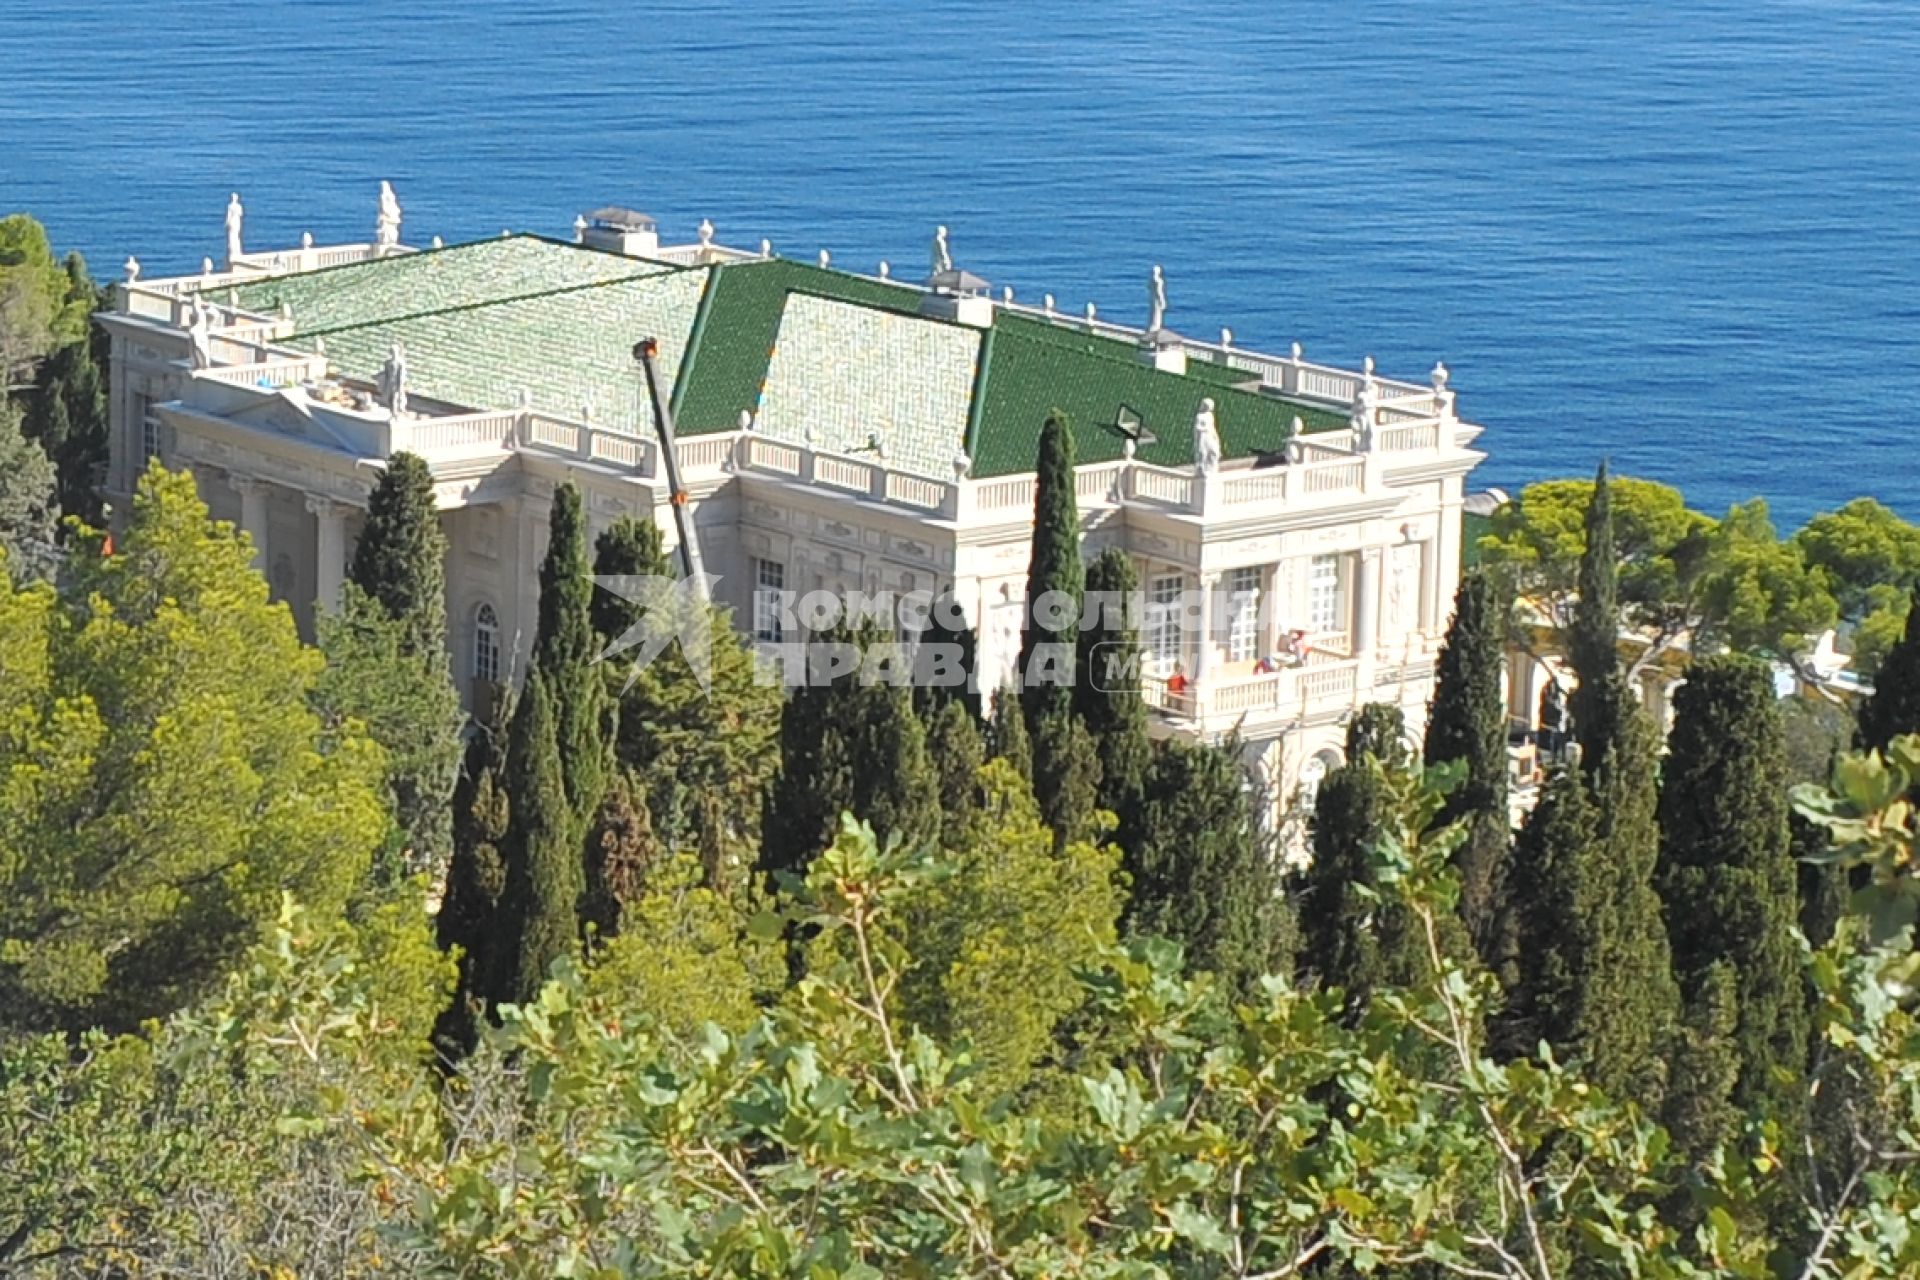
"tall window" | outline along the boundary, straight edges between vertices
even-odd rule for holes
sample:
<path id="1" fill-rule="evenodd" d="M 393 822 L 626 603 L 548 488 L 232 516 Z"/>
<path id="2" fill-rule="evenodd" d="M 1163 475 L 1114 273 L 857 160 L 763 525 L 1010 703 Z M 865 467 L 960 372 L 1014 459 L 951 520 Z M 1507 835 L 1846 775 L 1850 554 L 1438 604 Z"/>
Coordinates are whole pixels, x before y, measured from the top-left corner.
<path id="1" fill-rule="evenodd" d="M 1227 575 L 1227 584 L 1230 615 L 1228 635 L 1229 661 L 1246 661 L 1257 657 L 1260 633 L 1261 569 L 1257 566 L 1234 569 Z"/>
<path id="2" fill-rule="evenodd" d="M 1318 634 L 1344 630 L 1341 614 L 1341 555 L 1319 555 L 1312 558 L 1309 569 L 1308 594 L 1308 615 L 1311 632 Z"/>
<path id="3" fill-rule="evenodd" d="M 500 679 L 501 658 L 498 619 L 493 607 L 486 602 L 478 606 L 475 616 L 473 659 L 473 675 L 476 680 L 498 683 Z"/>
<path id="4" fill-rule="evenodd" d="M 1180 605 L 1185 581 L 1181 574 L 1155 576 L 1150 580 L 1145 621 L 1145 648 L 1155 670 L 1165 673 L 1179 658 L 1182 651 L 1182 621 Z"/>
<path id="5" fill-rule="evenodd" d="M 159 437 L 159 423 L 151 412 L 151 400 L 147 396 L 136 394 L 132 398 L 132 407 L 139 424 L 141 448 L 141 459 L 143 464 L 157 456 L 160 452 Z"/>
<path id="6" fill-rule="evenodd" d="M 753 560 L 754 578 L 753 619 L 755 639 L 760 642 L 779 643 L 782 639 L 780 612 L 780 598 L 784 590 L 784 563 L 756 558 Z"/>

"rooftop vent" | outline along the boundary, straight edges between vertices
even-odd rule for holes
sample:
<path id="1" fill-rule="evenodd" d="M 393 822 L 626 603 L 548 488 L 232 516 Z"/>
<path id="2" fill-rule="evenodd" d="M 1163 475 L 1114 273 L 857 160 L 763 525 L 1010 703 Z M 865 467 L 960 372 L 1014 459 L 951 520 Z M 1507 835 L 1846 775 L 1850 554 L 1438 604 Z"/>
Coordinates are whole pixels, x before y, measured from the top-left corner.
<path id="1" fill-rule="evenodd" d="M 652 217 L 634 210 L 609 206 L 596 209 L 581 216 L 575 223 L 577 239 L 583 245 L 591 248 L 638 257 L 650 257 L 657 254 L 659 246 L 657 224 Z"/>
<path id="2" fill-rule="evenodd" d="M 949 268 L 935 273 L 929 279 L 929 292 L 923 300 L 921 310 L 925 314 L 955 321 L 977 328 L 992 328 L 994 309 L 989 282 L 969 272 Z"/>

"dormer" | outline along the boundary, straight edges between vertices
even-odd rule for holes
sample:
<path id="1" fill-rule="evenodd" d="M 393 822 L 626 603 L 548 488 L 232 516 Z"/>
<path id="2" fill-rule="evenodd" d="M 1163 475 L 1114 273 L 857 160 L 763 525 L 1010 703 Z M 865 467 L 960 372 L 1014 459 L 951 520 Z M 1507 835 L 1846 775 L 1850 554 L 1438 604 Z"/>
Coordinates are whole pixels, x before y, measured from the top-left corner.
<path id="1" fill-rule="evenodd" d="M 648 215 L 629 209 L 609 206 L 594 210 L 581 216 L 575 225 L 579 242 L 587 247 L 634 257 L 652 257 L 658 253 L 659 239 L 656 221 Z"/>

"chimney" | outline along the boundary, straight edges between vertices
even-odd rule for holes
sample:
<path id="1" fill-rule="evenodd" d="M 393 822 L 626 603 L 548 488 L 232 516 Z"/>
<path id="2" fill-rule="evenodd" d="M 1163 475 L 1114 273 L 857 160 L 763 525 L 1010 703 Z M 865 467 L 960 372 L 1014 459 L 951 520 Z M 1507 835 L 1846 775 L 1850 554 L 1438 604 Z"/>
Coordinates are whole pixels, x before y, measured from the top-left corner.
<path id="1" fill-rule="evenodd" d="M 921 310 L 924 314 L 954 321 L 975 328 L 988 329 L 992 327 L 995 310 L 989 282 L 964 270 L 948 269 L 934 274 L 929 281 L 929 291 L 922 301 Z"/>
<path id="2" fill-rule="evenodd" d="M 580 243 L 588 247 L 634 257 L 648 258 L 656 255 L 660 246 L 656 221 L 648 215 L 630 209 L 608 206 L 586 213 L 576 225 Z"/>

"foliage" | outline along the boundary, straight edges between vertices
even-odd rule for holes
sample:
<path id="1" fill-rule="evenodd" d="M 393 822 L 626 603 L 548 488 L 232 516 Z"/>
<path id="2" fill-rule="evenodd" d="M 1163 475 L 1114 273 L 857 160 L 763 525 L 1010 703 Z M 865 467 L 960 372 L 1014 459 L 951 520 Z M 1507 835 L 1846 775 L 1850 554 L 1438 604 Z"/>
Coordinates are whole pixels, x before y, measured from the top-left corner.
<path id="1" fill-rule="evenodd" d="M 322 659 L 300 644 L 285 606 L 273 604 L 232 528 L 211 523 L 190 478 L 154 466 L 141 481 L 115 555 L 102 556 L 95 536 L 70 551 L 60 593 L 46 586 L 8 587 L 0 597 L 0 828 L 7 833 L 0 865 L 0 1022 L 36 1026 L 123 1028 L 178 1007 L 211 983 L 277 910 L 282 889 L 295 890 L 321 910 L 336 909 L 358 883 L 383 830 L 379 750 L 356 730 L 326 733 L 308 705 Z"/>
<path id="2" fill-rule="evenodd" d="M 511 828 L 511 800 L 506 790 L 505 736 L 495 724 L 478 724 L 470 736 L 453 799 L 454 852 L 450 862 L 445 890 L 436 919 L 436 941 L 458 963 L 456 992 L 435 1030 L 435 1042 L 444 1056 L 455 1061 L 470 1052 L 476 1040 L 475 1016 L 511 998 L 517 939 L 512 930 L 512 904 L 506 900 L 508 873 L 505 847 Z"/>
<path id="3" fill-rule="evenodd" d="M 649 879 L 664 856 L 653 827 L 643 791 L 625 771 L 617 771 L 606 788 L 587 837 L 581 919 L 603 939 L 620 934 L 627 911 L 645 894 Z"/>
<path id="4" fill-rule="evenodd" d="M 511 818 L 505 846 L 504 913 L 514 951 L 511 981 L 505 986 L 512 999 L 525 1000 L 538 991 L 556 961 L 576 954 L 586 891 L 584 827 L 578 820 L 567 787 L 558 734 L 558 721 L 546 671 L 534 670 L 521 696 L 509 734 L 505 766 L 506 792 L 511 798 Z"/>
<path id="5" fill-rule="evenodd" d="M 1131 887 L 1125 919 L 1129 934 L 1163 938 L 1181 945 L 1191 969 L 1214 974 L 1222 986 L 1240 998 L 1252 996 L 1262 975 L 1276 970 L 1277 915 L 1283 908 L 1276 871 L 1258 840 L 1236 739 L 1220 746 L 1174 740 L 1163 743 L 1152 759 L 1132 845 L 1122 847 Z"/>
<path id="6" fill-rule="evenodd" d="M 1682 996 L 1690 1005 L 1722 1003 L 1726 997 L 1709 986 L 1728 985 L 1735 1022 L 1728 1040 L 1738 1076 L 1730 1100 L 1744 1112 L 1770 1114 L 1789 1128 L 1807 1055 L 1806 1011 L 1800 945 L 1793 936 L 1799 912 L 1797 876 L 1789 851 L 1787 785 L 1782 728 L 1767 667 L 1753 659 L 1730 655 L 1695 661 L 1675 700 L 1676 717 L 1660 801 L 1661 845 L 1657 879 Z"/>
<path id="7" fill-rule="evenodd" d="M 1038 722 L 1044 715 L 1060 714 L 1071 703 L 1080 607 L 1084 597 L 1085 573 L 1081 557 L 1072 426 L 1057 412 L 1043 424 L 1038 443 L 1033 531 L 1018 663 L 1022 703 L 1038 753 Z M 1061 618 L 1048 617 L 1047 603 L 1057 604 Z M 1038 754 L 1035 766 L 1045 771 Z"/>
<path id="8" fill-rule="evenodd" d="M 1004 761 L 995 761 L 981 769 L 977 784 L 984 798 L 983 812 L 970 837 L 949 852 L 947 874 L 934 881 L 903 915 L 903 944 L 914 959 L 901 978 L 900 1001 L 904 1016 L 945 1043 L 964 1047 L 981 1089 L 993 1094 L 1014 1092 L 1033 1077 L 1035 1065 L 1052 1049 L 1060 1023 L 1083 1004 L 1086 993 L 1077 977 L 1114 944 L 1122 897 L 1115 883 L 1116 856 L 1082 841 L 1058 850 L 1029 789 Z M 827 946 L 843 936 L 829 933 Z"/>
<path id="9" fill-rule="evenodd" d="M 45 558 L 59 514 L 54 468 L 39 445 L 22 434 L 18 410 L 0 396 L 0 554 L 6 555 L 15 576 L 27 576 L 46 566 Z"/>
<path id="10" fill-rule="evenodd" d="M 25 432 L 39 443 L 54 466 L 58 477 L 58 502 L 62 511 L 89 523 L 101 523 L 103 512 L 97 488 L 103 478 L 109 455 L 109 411 L 106 387 L 111 342 L 103 329 L 89 324 L 92 314 L 111 305 L 110 293 L 95 286 L 79 253 L 70 253 L 65 260 L 64 322 L 55 335 L 55 345 L 40 366 L 31 396 L 26 399 Z"/>
<path id="11" fill-rule="evenodd" d="M 1030 781 L 1033 775 L 1032 746 L 1020 708 L 1017 692 L 1010 686 L 997 691 L 994 698 L 991 717 L 988 723 L 987 746 L 990 758 L 1005 760 L 1019 776 Z"/>
<path id="12" fill-rule="evenodd" d="M 0 216 L 0 400 L 31 383 L 40 359 L 63 346 L 84 340 L 91 299 L 81 302 L 73 296 L 72 279 L 54 254 L 44 228 L 28 214 Z"/>
<path id="13" fill-rule="evenodd" d="M 943 844 L 951 848 L 970 832 L 980 812 L 981 803 L 977 775 L 984 761 L 984 744 L 980 726 L 962 698 L 944 698 L 937 703 L 926 726 L 926 743 L 929 760 L 937 781 Z"/>
<path id="14" fill-rule="evenodd" d="M 589 994 L 625 1016 L 638 1016 L 676 1039 L 695 1040 L 709 1022 L 734 1035 L 748 1030 L 759 1017 L 761 1005 L 778 993 L 786 977 L 785 959 L 776 931 L 757 930 L 754 921 L 762 906 L 747 887 L 732 897 L 706 884 L 703 868 L 692 855 L 677 855 L 651 868 L 643 891 L 623 904 L 621 934 L 596 951 L 584 981 Z"/>
<path id="15" fill-rule="evenodd" d="M 388 886 L 411 874 L 443 875 L 452 847 L 452 796 L 463 751 L 462 732 L 465 718 L 449 675 L 444 644 L 432 650 L 417 649 L 416 620 L 391 616 L 354 583 L 347 583 L 338 610 L 322 612 L 317 625 L 319 645 L 327 664 L 315 682 L 313 704 L 325 724 L 336 732 L 352 724 L 378 744 L 385 754 L 387 790 L 398 839 L 375 866 L 375 881 Z"/>
<path id="16" fill-rule="evenodd" d="M 1505 611 L 1496 586 L 1488 575 L 1472 570 L 1462 577 L 1447 635 L 1438 660 L 1435 686 L 1424 742 L 1423 759 L 1436 764 L 1464 761 L 1466 771 L 1461 785 L 1449 795 L 1438 819 L 1444 824 L 1465 820 L 1468 832 L 1460 847 L 1461 917 L 1483 959 L 1490 963 L 1506 949 L 1497 935 L 1499 897 L 1503 888 L 1512 834 L 1507 792 L 1508 771 L 1506 710 L 1502 684 L 1505 662 L 1501 619 Z"/>
<path id="17" fill-rule="evenodd" d="M 1903 633 L 1888 649 L 1876 675 L 1873 695 L 1863 701 L 1858 712 L 1857 746 L 1867 749 L 1884 751 L 1897 736 L 1920 732 L 1920 592 L 1916 592 L 1908 609 Z"/>
<path id="18" fill-rule="evenodd" d="M 1103 550 L 1086 572 L 1087 593 L 1100 602 L 1101 617 L 1079 633 L 1078 678 L 1073 691 L 1074 709 L 1093 740 L 1100 764 L 1097 806 L 1117 815 L 1117 839 L 1125 849 L 1140 840 L 1139 817 L 1153 755 L 1145 702 L 1139 684 L 1139 621 L 1132 608 L 1139 583 L 1130 559 L 1120 547 Z"/>
<path id="19" fill-rule="evenodd" d="M 957 603 L 950 593 L 934 601 L 928 625 L 921 638 L 922 646 L 916 653 L 914 688 L 915 709 L 929 725 L 943 703 L 959 700 L 970 717 L 977 723 L 983 717 L 983 700 L 978 684 L 977 638 L 973 629 L 965 624 Z M 957 653 L 959 670 L 965 675 L 962 683 L 932 679 L 934 655 L 949 651 Z M 955 618 L 961 618 L 959 625 L 952 625 Z"/>
<path id="20" fill-rule="evenodd" d="M 369 496 L 367 516 L 351 560 L 347 577 L 390 617 L 406 625 L 404 648 L 413 653 L 444 655 L 447 643 L 445 567 L 447 543 L 437 515 L 433 475 L 427 463 L 418 454 L 395 453 Z"/>
<path id="21" fill-rule="evenodd" d="M 869 625 L 856 634 L 841 624 L 809 641 L 809 668 L 824 678 L 808 680 L 790 693 L 780 719 L 781 767 L 768 793 L 761 868 L 768 873 L 802 874 L 809 860 L 831 841 L 842 811 L 865 813 L 882 836 L 914 847 L 937 838 L 941 828 L 939 782 L 927 753 L 924 730 L 914 713 L 908 688 L 851 671 L 826 680 L 827 655 L 850 643 L 867 653 L 889 641 Z"/>
<path id="22" fill-rule="evenodd" d="M 679 644 L 670 645 L 642 669 L 615 660 L 602 664 L 618 708 L 617 759 L 631 774 L 660 839 L 674 849 L 696 849 L 714 882 L 730 881 L 757 856 L 761 841 L 761 802 L 779 763 L 780 689 L 758 677 L 755 658 L 723 607 L 708 610 L 709 687 L 700 687 Z M 628 518 L 612 523 L 597 539 L 593 573 L 602 576 L 671 576 L 673 570 L 654 524 Z M 603 644 L 616 639 L 641 620 L 642 608 L 604 589 L 593 596 L 592 623 Z M 672 633 L 679 634 L 676 619 L 661 619 Z M 662 602 L 651 607 L 666 609 L 686 606 Z"/>
<path id="23" fill-rule="evenodd" d="M 1858 498 L 1833 511 L 1817 514 L 1792 539 L 1811 570 L 1818 574 L 1838 606 L 1840 615 L 1854 624 L 1854 670 L 1872 676 L 1889 646 L 1900 636 L 1911 593 L 1920 583 L 1920 531 L 1871 498 Z"/>

